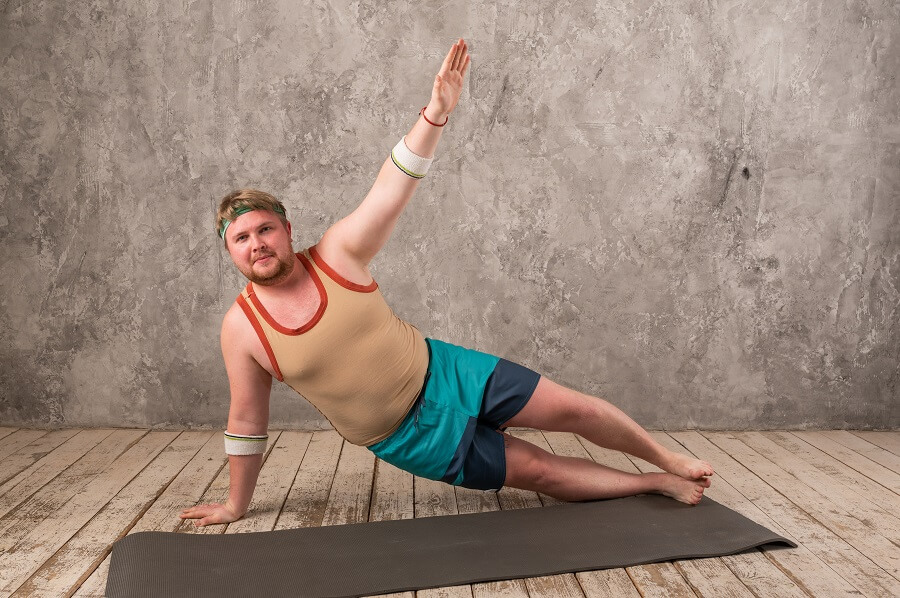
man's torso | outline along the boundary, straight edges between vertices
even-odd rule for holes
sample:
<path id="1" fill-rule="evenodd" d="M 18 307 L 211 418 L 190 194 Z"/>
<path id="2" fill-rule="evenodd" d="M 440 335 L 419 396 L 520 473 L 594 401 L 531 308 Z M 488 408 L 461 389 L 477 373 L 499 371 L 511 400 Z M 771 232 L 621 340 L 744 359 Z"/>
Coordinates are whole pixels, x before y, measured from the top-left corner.
<path id="1" fill-rule="evenodd" d="M 266 301 L 265 306 L 270 315 L 281 325 L 287 328 L 299 328 L 311 320 L 318 311 L 321 301 L 320 294 L 315 283 L 309 275 L 305 274 L 301 289 L 297 296 L 288 301 Z M 264 369 L 272 376 L 277 378 L 276 373 L 258 335 L 252 325 L 238 305 L 234 303 L 226 316 L 225 326 L 232 326 L 238 337 L 240 346 Z M 332 244 L 321 245 L 326 241 L 323 237 L 316 246 L 320 255 L 337 273 L 351 282 L 362 285 L 372 284 L 373 278 L 367 267 L 356 262 L 338 247 Z M 294 267 L 303 270 L 302 265 L 298 262 Z"/>

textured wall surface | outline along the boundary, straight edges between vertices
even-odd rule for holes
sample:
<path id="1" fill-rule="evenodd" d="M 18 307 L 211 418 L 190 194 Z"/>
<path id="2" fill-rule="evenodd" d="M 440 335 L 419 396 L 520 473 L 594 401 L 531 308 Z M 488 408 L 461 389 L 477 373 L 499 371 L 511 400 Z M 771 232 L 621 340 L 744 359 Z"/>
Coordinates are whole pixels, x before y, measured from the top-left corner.
<path id="1" fill-rule="evenodd" d="M 428 335 L 516 360 L 563 384 L 606 398 L 652 428 L 900 427 L 900 5 L 892 0 L 728 1 L 556 0 L 477 2 L 455 0 L 191 2 L 5 0 L 0 19 L 0 330 L 0 423 L 39 426 L 224 426 L 229 389 L 218 343 L 221 318 L 245 282 L 212 232 L 213 208 L 230 189 L 249 186 L 271 191 L 288 205 L 298 249 L 314 243 L 328 226 L 360 204 L 392 146 L 414 124 L 445 53 L 458 36 L 467 39 L 473 59 L 460 104 L 451 117 L 432 166 L 372 270 L 393 310 Z M 272 427 L 315 427 L 327 424 L 310 405 L 277 382 L 272 405 Z"/>

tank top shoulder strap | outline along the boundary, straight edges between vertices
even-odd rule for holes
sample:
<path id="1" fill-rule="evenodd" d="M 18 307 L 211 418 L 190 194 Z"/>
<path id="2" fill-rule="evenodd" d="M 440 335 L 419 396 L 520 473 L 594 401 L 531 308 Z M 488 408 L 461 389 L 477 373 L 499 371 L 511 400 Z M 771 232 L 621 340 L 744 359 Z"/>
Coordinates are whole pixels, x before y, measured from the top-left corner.
<path id="1" fill-rule="evenodd" d="M 378 287 L 378 283 L 373 279 L 368 285 L 363 285 L 349 281 L 338 273 L 328 264 L 324 260 L 317 250 L 316 245 L 312 245 L 303 252 L 311 258 L 311 262 L 317 270 L 324 273 L 327 277 L 345 289 L 362 293 L 369 293 L 374 292 Z"/>
<path id="2" fill-rule="evenodd" d="M 236 300 L 251 324 L 260 340 L 269 359 L 278 380 L 283 381 L 284 379 L 276 359 L 274 352 L 256 313 L 248 301 L 252 286 L 248 283 Z"/>

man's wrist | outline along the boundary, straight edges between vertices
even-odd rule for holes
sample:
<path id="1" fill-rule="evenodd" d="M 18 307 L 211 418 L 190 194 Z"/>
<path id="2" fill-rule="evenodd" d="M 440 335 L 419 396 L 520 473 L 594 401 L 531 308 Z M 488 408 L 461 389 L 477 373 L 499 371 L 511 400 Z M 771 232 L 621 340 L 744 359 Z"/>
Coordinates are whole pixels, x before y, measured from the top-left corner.
<path id="1" fill-rule="evenodd" d="M 224 505 L 227 510 L 232 513 L 235 517 L 239 518 L 243 516 L 247 512 L 247 508 L 240 509 L 232 502 L 230 498 L 229 498 Z"/>
<path id="2" fill-rule="evenodd" d="M 449 113 L 439 112 L 435 110 L 428 105 L 423 112 L 423 116 L 425 116 L 427 120 L 440 124 L 445 122 L 449 115 Z"/>

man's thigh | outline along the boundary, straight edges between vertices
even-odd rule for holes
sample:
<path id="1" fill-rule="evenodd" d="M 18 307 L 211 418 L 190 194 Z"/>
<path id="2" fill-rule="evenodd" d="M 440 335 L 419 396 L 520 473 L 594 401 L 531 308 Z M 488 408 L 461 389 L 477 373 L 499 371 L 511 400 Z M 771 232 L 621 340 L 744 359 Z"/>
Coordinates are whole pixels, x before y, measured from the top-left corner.
<path id="1" fill-rule="evenodd" d="M 552 431 L 568 430 L 573 421 L 583 417 L 592 409 L 592 405 L 597 399 L 555 383 L 545 376 L 541 376 L 529 400 L 518 413 L 505 423 L 503 427 L 524 427 Z"/>

